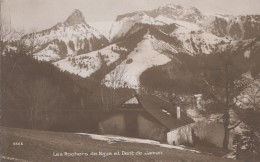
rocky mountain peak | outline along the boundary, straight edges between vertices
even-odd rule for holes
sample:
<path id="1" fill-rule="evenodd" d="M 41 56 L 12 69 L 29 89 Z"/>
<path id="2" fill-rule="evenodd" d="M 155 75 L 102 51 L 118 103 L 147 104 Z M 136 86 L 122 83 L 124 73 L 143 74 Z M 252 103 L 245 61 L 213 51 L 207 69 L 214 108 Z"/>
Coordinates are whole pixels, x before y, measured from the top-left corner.
<path id="1" fill-rule="evenodd" d="M 82 24 L 82 23 L 86 24 L 86 22 L 82 12 L 80 10 L 76 9 L 72 12 L 72 13 L 67 19 L 64 23 L 66 23 L 64 24 L 71 26 L 69 25 Z"/>
<path id="2" fill-rule="evenodd" d="M 153 10 L 154 14 L 156 13 L 156 15 L 163 15 L 174 19 L 187 21 L 191 22 L 195 22 L 203 17 L 201 12 L 195 7 L 188 6 L 176 4 L 169 4 L 164 6 L 157 8 L 159 9 Z"/>
<path id="3" fill-rule="evenodd" d="M 158 16 L 162 16 L 173 19 L 174 20 L 180 20 L 184 21 L 193 22 L 194 23 L 203 18 L 203 14 L 195 7 L 188 6 L 184 5 L 174 4 L 169 4 L 160 7 L 156 9 L 145 11 L 140 11 L 124 14 L 117 17 L 116 21 L 119 21 L 123 19 L 124 18 L 130 18 L 134 16 L 139 15 L 139 16 L 144 14 L 152 18 L 154 18 Z"/>
<path id="4" fill-rule="evenodd" d="M 182 10 L 184 9 L 187 10 L 188 9 L 193 10 L 198 8 L 195 7 L 184 5 L 172 3 L 165 5 L 161 7 L 158 8 L 170 8 Z"/>

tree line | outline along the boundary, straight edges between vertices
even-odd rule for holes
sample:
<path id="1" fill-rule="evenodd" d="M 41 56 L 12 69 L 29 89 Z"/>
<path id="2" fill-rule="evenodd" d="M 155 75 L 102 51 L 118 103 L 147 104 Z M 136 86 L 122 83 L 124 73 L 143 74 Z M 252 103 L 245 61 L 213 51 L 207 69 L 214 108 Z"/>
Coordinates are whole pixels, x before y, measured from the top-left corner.
<path id="1" fill-rule="evenodd" d="M 177 104 L 181 104 L 181 97 L 187 95 L 202 94 L 205 105 L 203 111 L 204 115 L 219 114 L 220 116 L 219 122 L 222 123 L 224 130 L 223 149 L 229 149 L 230 132 L 239 126 L 244 127 L 243 131 L 236 136 L 234 142 L 237 159 L 242 159 L 246 160 L 259 158 L 260 149 L 259 145 L 260 133 L 259 116 L 260 118 L 260 86 L 259 82 L 260 76 L 259 63 L 260 57 L 258 53 L 252 54 L 250 59 L 246 58 L 240 53 L 228 49 L 227 51 L 216 53 L 209 55 L 200 55 L 190 56 L 186 54 L 174 55 L 173 60 L 166 65 L 155 67 L 149 69 L 141 75 L 141 84 L 143 89 L 156 91 L 167 92 L 171 97 L 174 93 L 174 99 L 169 99 Z M 234 123 L 231 119 L 234 113 L 237 119 Z"/>

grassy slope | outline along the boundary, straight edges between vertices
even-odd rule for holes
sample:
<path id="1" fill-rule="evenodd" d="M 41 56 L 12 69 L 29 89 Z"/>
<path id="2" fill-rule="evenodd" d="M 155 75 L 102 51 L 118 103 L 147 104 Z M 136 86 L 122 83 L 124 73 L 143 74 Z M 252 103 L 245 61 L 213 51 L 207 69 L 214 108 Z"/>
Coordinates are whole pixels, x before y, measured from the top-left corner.
<path id="1" fill-rule="evenodd" d="M 144 161 L 153 162 L 221 162 L 232 162 L 233 160 L 226 159 L 222 159 L 214 156 L 183 151 L 178 150 L 174 149 L 164 148 L 157 146 L 147 144 L 131 143 L 120 142 L 109 144 L 105 141 L 94 140 L 87 136 L 67 133 L 62 133 L 39 131 L 26 130 L 22 129 L 6 128 L 0 127 L 1 133 L 1 138 L 2 155 L 6 157 L 11 157 L 30 161 L 43 162 L 51 161 L 70 162 L 86 161 L 95 162 L 99 162 L 103 161 L 108 162 L 146 162 Z M 105 157 L 99 156 L 77 157 L 57 157 L 53 156 L 53 152 L 84 152 L 102 151 L 105 152 L 114 152 L 119 151 L 139 151 L 143 152 L 150 151 L 156 152 L 161 151 L 163 155 L 143 156 L 111 156 Z M 16 142 L 22 141 L 24 146 L 13 146 L 12 142 Z"/>

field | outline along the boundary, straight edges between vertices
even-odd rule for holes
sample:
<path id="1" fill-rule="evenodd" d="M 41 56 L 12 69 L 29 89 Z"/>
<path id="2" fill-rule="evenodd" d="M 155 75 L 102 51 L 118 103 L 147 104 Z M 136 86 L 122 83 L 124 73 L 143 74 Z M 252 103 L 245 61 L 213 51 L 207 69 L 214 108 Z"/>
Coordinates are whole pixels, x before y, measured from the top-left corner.
<path id="1" fill-rule="evenodd" d="M 30 161 L 37 162 L 97 162 L 161 162 L 234 162 L 234 160 L 220 158 L 209 154 L 201 153 L 191 150 L 186 149 L 180 150 L 181 148 L 168 145 L 162 145 L 150 140 L 142 140 L 120 137 L 114 137 L 108 138 L 105 136 L 80 134 L 64 133 L 41 131 L 20 129 L 12 128 L 0 127 L 1 133 L 1 161 L 11 161 L 26 162 Z"/>

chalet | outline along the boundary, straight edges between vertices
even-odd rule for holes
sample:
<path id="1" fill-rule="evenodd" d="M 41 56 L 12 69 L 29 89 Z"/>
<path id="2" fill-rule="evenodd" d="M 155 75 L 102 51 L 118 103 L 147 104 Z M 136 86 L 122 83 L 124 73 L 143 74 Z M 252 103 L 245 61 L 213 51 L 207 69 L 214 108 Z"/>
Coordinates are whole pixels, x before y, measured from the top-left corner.
<path id="1" fill-rule="evenodd" d="M 99 122 L 99 133 L 104 134 L 108 134 L 125 136 L 142 138 L 156 140 L 162 142 L 166 142 L 170 144 L 176 144 L 176 145 L 189 142 L 192 143 L 192 131 L 191 126 L 194 121 L 190 117 L 186 116 L 184 112 L 181 111 L 180 107 L 175 108 L 168 102 L 156 96 L 148 94 L 138 94 L 126 100 L 119 105 L 116 109 L 107 115 L 104 119 Z"/>

